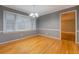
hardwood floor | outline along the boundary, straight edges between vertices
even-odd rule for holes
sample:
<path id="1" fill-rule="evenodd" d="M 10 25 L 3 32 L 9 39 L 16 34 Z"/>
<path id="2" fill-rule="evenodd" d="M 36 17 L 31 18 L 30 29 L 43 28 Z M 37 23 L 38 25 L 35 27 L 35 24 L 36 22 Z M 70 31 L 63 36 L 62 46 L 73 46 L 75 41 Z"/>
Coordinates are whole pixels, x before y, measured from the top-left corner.
<path id="1" fill-rule="evenodd" d="M 61 40 L 53 39 L 42 36 L 33 36 L 35 37 L 31 37 L 27 39 L 25 38 L 21 40 L 17 40 L 17 41 L 6 44 L 0 45 L 0 53 L 3 54 L 75 54 L 79 53 L 79 48 L 77 44 L 76 44 L 72 41 L 65 40 Z"/>

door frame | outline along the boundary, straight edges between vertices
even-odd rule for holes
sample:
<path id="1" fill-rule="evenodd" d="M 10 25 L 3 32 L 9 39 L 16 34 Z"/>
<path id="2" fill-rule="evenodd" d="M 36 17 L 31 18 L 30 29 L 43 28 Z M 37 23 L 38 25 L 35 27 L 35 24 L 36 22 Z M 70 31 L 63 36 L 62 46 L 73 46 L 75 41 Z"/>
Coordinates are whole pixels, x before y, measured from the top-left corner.
<path id="1" fill-rule="evenodd" d="M 61 39 L 61 18 L 62 14 L 63 14 L 71 12 L 75 12 L 75 43 L 79 43 L 77 41 L 77 10 L 69 10 L 71 11 L 67 11 L 60 13 L 60 41 Z"/>

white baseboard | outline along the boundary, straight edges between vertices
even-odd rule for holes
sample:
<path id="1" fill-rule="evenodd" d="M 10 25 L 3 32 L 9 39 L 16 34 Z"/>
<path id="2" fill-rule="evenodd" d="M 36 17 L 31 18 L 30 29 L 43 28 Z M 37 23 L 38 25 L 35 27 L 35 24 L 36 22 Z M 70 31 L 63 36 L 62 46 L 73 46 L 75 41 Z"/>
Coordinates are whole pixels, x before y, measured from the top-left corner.
<path id="1" fill-rule="evenodd" d="M 43 36 L 54 39 L 61 40 L 60 38 L 55 37 L 42 34 L 38 34 L 38 35 Z"/>
<path id="2" fill-rule="evenodd" d="M 0 44 L 4 44 L 16 41 L 21 40 L 25 38 L 28 38 L 33 37 L 38 35 L 36 34 L 34 35 L 32 35 L 25 37 L 17 39 L 4 42 L 0 43 Z"/>
<path id="3" fill-rule="evenodd" d="M 79 45 L 79 42 L 77 42 L 75 43 Z"/>

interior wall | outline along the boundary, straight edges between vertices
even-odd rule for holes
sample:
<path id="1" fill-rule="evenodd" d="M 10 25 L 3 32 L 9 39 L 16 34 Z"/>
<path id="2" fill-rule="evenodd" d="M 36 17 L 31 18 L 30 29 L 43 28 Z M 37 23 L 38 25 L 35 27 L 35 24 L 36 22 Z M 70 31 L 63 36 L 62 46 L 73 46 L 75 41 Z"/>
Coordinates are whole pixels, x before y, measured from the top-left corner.
<path id="1" fill-rule="evenodd" d="M 60 25 L 59 27 L 60 23 L 60 21 L 59 17 L 60 19 L 59 12 L 54 12 L 56 13 L 53 13 L 39 17 L 38 20 L 39 24 L 38 22 L 39 26 L 38 24 L 39 31 L 39 35 L 40 34 L 51 36 L 58 38 L 60 37 L 59 33 L 60 34 L 59 30 L 60 32 Z"/>
<path id="2" fill-rule="evenodd" d="M 36 34 L 36 31 L 20 31 L 22 32 L 10 33 L 0 34 L 0 43 L 6 42 L 9 41 L 14 40 L 25 37 Z"/>
<path id="3" fill-rule="evenodd" d="M 75 6 L 76 7 L 68 8 L 68 9 L 64 9 L 64 10 L 56 11 L 57 12 L 51 13 L 51 14 L 47 14 L 48 15 L 40 16 L 37 21 L 39 22 L 38 25 L 39 26 L 39 32 L 41 34 L 50 36 L 55 37 L 60 39 L 60 30 L 62 29 L 60 28 L 60 14 L 64 12 L 71 11 L 71 10 L 77 10 L 77 30 L 78 30 L 78 32 L 77 32 L 77 42 L 79 42 L 79 6 Z M 44 29 L 41 29 L 41 28 L 44 28 Z M 47 30 L 48 29 L 48 30 Z M 57 30 L 56 30 L 57 29 Z M 56 31 L 55 30 L 56 30 Z"/>
<path id="4" fill-rule="evenodd" d="M 0 6 L 0 43 L 1 43 L 13 40 L 21 38 L 25 36 L 33 35 L 36 34 L 36 30 L 28 31 L 24 31 L 11 33 L 3 33 L 3 11 L 8 11 L 20 14 L 24 15 L 28 15 L 29 14 L 16 10 L 12 9 L 2 6 Z"/>

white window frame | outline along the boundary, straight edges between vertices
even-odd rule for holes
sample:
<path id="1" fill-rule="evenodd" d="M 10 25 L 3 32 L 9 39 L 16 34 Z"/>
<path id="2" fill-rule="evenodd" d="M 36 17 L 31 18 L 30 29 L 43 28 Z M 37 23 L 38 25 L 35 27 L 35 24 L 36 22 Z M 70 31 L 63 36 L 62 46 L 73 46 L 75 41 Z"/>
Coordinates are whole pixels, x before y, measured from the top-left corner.
<path id="1" fill-rule="evenodd" d="M 33 18 L 32 25 L 32 30 L 36 30 L 36 18 Z"/>
<path id="2" fill-rule="evenodd" d="M 27 29 L 17 29 L 17 27 L 15 25 L 16 31 L 29 31 L 32 30 L 32 22 L 31 22 L 31 29 L 30 30 L 27 30 Z M 23 17 L 27 17 L 28 18 L 29 16 L 21 15 L 21 14 L 16 14 L 16 17 L 17 15 L 23 16 Z M 31 21 L 31 18 L 30 18 L 30 21 Z M 16 24 L 15 24 L 16 25 Z"/>
<path id="3" fill-rule="evenodd" d="M 22 30 L 24 29 L 20 30 L 22 29 L 18 29 L 17 31 L 16 24 L 17 23 L 15 23 L 15 27 L 14 31 L 8 31 L 9 34 L 9 32 L 13 32 L 24 31 L 29 31 L 33 30 L 32 26 L 33 27 L 32 23 L 33 24 L 31 20 L 33 19 L 31 17 L 26 15 L 27 16 L 20 14 L 8 11 L 3 11 L 3 33 L 7 33 L 6 29 L 6 24 L 5 13 L 11 13 L 15 15 L 15 22 L 16 22 L 17 19 L 16 18 L 17 15 L 23 15 L 21 16 L 30 18 L 31 25 L 31 29 L 27 30 L 27 29 Z"/>
<path id="4" fill-rule="evenodd" d="M 7 13 L 10 13 L 16 15 L 16 13 L 11 12 L 7 11 L 3 11 L 3 33 L 7 33 L 6 28 L 6 21 L 5 16 L 6 18 L 5 14 Z M 7 31 L 10 32 L 14 32 L 16 30 L 12 31 Z M 16 21 L 16 17 L 15 15 L 15 19 Z"/>

